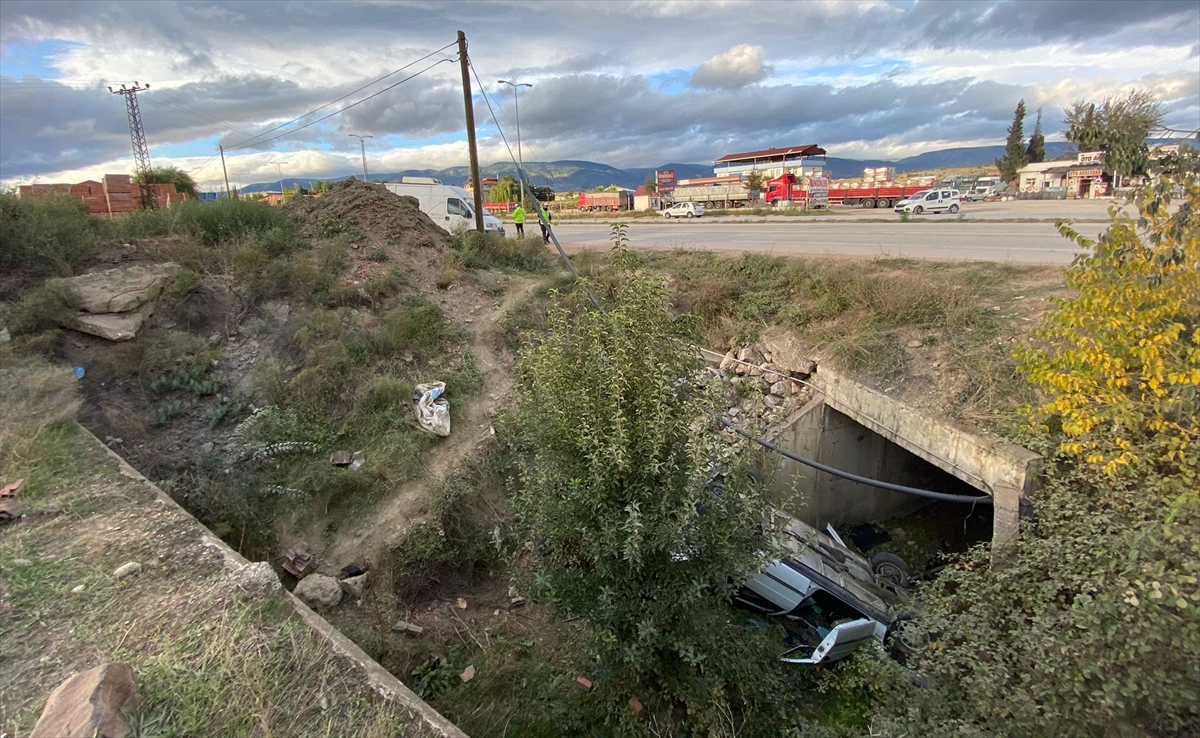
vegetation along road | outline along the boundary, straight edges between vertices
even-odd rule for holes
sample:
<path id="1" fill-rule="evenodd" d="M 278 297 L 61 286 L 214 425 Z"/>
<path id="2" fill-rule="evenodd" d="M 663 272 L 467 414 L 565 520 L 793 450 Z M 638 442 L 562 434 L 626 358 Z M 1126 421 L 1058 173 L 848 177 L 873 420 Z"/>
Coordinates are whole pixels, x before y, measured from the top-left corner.
<path id="1" fill-rule="evenodd" d="M 630 245 L 635 248 L 671 249 L 679 247 L 741 252 L 752 251 L 786 255 L 808 255 L 881 256 L 1014 262 L 1067 264 L 1080 250 L 1061 236 L 1052 223 L 891 222 L 832 223 L 807 221 L 782 223 L 662 222 L 632 220 L 627 227 Z M 609 225 L 605 223 L 585 224 L 564 223 L 555 226 L 555 231 L 565 248 L 604 248 L 611 246 Z M 1085 235 L 1094 236 L 1099 227 L 1080 224 L 1079 228 Z"/>

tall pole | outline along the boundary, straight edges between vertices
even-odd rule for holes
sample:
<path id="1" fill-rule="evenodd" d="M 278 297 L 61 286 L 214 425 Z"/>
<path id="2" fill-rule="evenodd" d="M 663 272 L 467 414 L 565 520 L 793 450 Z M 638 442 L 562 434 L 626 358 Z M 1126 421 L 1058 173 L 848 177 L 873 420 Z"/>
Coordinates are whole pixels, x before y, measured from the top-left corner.
<path id="1" fill-rule="evenodd" d="M 282 205 L 284 193 L 284 188 L 282 172 L 281 167 L 282 162 L 274 160 L 267 163 L 275 163 L 277 166 L 281 191 L 281 196 L 280 202 Z"/>
<path id="2" fill-rule="evenodd" d="M 360 142 L 360 149 L 362 154 L 362 158 L 364 181 L 369 181 L 369 179 L 365 154 L 365 139 L 374 137 L 370 135 L 364 136 L 356 134 L 347 134 L 351 137 L 359 138 Z"/>
<path id="3" fill-rule="evenodd" d="M 226 166 L 223 148 L 223 145 L 219 145 L 219 148 L 225 182 L 227 199 L 231 198 L 229 181 Z"/>
<path id="4" fill-rule="evenodd" d="M 122 84 L 119 90 L 114 90 L 111 86 L 107 89 L 113 94 L 119 94 L 125 97 L 133 151 L 135 158 L 135 171 L 140 181 L 140 196 L 143 209 L 154 209 L 157 205 L 156 196 L 149 177 L 151 173 L 148 148 L 136 93 L 150 88 L 149 84 L 143 87 L 136 80 L 132 89 Z"/>
<path id="5" fill-rule="evenodd" d="M 463 86 L 464 101 L 469 151 L 469 162 L 470 166 L 475 209 L 476 228 L 480 233 L 484 233 L 482 188 L 478 160 L 475 125 L 468 62 L 466 35 L 460 30 L 457 35 Z"/>
<path id="6" fill-rule="evenodd" d="M 523 163 L 521 139 L 519 109 L 519 97 L 518 92 L 520 87 L 527 87 L 531 88 L 533 84 L 525 83 L 518 83 L 506 80 L 498 80 L 498 83 L 510 85 L 513 89 L 514 95 L 514 102 L 516 117 L 517 140 L 518 146 L 518 167 L 523 173 Z M 520 176 L 520 201 L 523 205 L 525 201 L 524 182 L 526 177 Z"/>

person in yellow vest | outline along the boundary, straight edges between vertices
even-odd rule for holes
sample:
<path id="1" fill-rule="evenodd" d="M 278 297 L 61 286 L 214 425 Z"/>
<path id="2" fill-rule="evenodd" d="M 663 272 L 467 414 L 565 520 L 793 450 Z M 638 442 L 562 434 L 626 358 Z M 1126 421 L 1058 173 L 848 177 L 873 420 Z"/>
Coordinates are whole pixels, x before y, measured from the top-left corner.
<path id="1" fill-rule="evenodd" d="M 544 244 L 548 245 L 550 243 L 549 234 L 550 225 L 552 217 L 548 205 L 543 209 L 544 213 L 544 220 L 540 220 L 540 223 Z"/>
<path id="2" fill-rule="evenodd" d="M 524 225 L 526 217 L 526 212 L 521 203 L 518 203 L 513 213 L 513 220 L 516 227 L 517 239 L 524 239 Z"/>

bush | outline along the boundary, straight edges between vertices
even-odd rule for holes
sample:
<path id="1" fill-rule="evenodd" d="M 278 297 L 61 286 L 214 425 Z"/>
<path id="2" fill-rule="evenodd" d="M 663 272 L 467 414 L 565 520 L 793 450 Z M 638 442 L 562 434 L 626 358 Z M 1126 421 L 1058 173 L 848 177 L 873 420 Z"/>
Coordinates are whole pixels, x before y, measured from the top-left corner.
<path id="1" fill-rule="evenodd" d="M 272 252 L 271 244 L 295 244 L 294 232 L 283 210 L 265 203 L 234 199 L 221 199 L 216 201 L 187 201 L 169 208 L 137 212 L 117 223 L 121 233 L 128 237 L 159 237 L 173 235 L 197 236 L 207 247 L 255 237 L 266 238 L 268 254 Z"/>
<path id="2" fill-rule="evenodd" d="M 32 196 L 21 198 L 11 194 L 0 194 L 0 272 L 20 270 L 36 276 L 70 276 L 76 273 L 95 256 L 99 234 L 104 224 L 90 215 L 85 205 L 76 197 L 68 195 Z"/>
<path id="3" fill-rule="evenodd" d="M 27 335 L 53 329 L 76 313 L 80 303 L 79 298 L 66 282 L 59 280 L 48 280 L 39 287 L 25 296 L 12 312 L 9 325 L 13 336 Z"/>
<path id="4" fill-rule="evenodd" d="M 545 273 L 549 271 L 553 262 L 547 249 L 540 239 L 536 237 L 520 240 L 513 238 L 505 238 L 493 233 L 481 235 L 476 231 L 462 231 L 451 238 L 451 248 L 460 255 L 465 266 L 474 269 L 490 269 L 494 268 L 524 272 Z"/>

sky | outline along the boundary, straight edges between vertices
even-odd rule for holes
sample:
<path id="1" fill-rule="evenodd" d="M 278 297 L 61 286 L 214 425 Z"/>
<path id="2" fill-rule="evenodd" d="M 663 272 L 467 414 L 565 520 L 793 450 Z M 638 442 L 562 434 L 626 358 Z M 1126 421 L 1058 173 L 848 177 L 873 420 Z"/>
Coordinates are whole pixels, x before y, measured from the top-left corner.
<path id="1" fill-rule="evenodd" d="M 466 165 L 468 160 L 462 82 L 454 40 L 461 29 L 468 39 L 481 164 L 505 160 L 517 149 L 515 92 L 500 79 L 529 84 L 518 91 L 521 148 L 524 161 L 585 160 L 625 167 L 712 161 L 727 153 L 814 143 L 841 157 L 895 159 L 937 149 L 1002 143 L 1018 100 L 1024 99 L 1032 117 L 1041 108 L 1046 138 L 1061 141 L 1062 109 L 1078 98 L 1096 101 L 1137 88 L 1154 91 L 1167 109 L 1166 125 L 1188 131 L 1200 128 L 1200 1 L 1141 0 L 801 0 L 612 0 L 563 2 L 207 1 L 0 0 L 0 184 L 76 181 L 132 170 L 133 162 L 124 98 L 106 89 L 136 82 L 150 87 L 138 96 L 153 165 L 185 168 L 207 190 L 224 181 L 216 147 L 224 144 L 230 181 L 236 185 L 288 177 L 334 177 L 361 172 L 359 135 L 367 136 L 368 166 L 374 172 Z"/>

